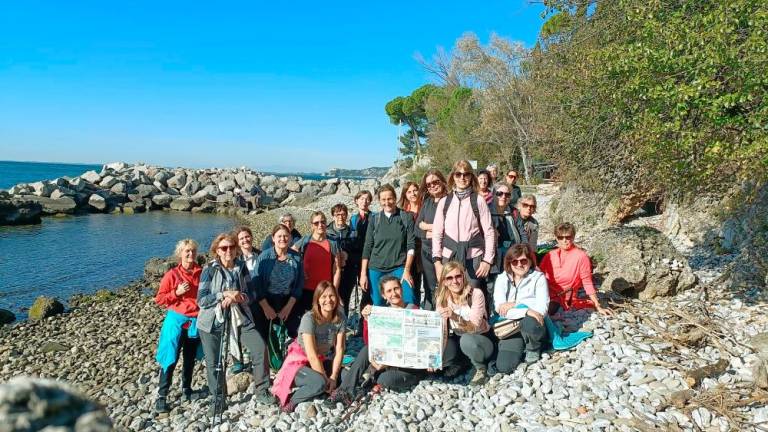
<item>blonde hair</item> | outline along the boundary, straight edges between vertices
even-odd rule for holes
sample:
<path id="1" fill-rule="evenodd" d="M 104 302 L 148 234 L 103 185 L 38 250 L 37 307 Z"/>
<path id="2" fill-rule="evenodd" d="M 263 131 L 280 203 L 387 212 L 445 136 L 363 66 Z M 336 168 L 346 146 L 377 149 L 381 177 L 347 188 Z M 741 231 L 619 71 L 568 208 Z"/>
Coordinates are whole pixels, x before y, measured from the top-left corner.
<path id="1" fill-rule="evenodd" d="M 189 246 L 195 250 L 196 255 L 199 248 L 198 244 L 195 240 L 188 238 L 181 240 L 177 242 L 176 247 L 175 245 L 174 255 L 177 259 L 181 260 L 181 256 L 183 249 Z"/>
<path id="2" fill-rule="evenodd" d="M 463 170 L 463 171 L 471 174 L 470 187 L 476 193 L 479 189 L 479 184 L 473 168 L 469 161 L 465 160 L 460 160 L 455 163 L 448 179 L 448 189 L 453 191 L 455 186 L 455 173 L 459 172 L 459 170 Z"/>
<path id="3" fill-rule="evenodd" d="M 451 272 L 458 269 L 462 275 L 462 281 L 464 285 L 460 297 L 459 302 L 453 302 L 460 305 L 466 304 L 471 307 L 472 303 L 471 299 L 474 288 L 471 286 L 469 277 L 465 267 L 460 263 L 456 261 L 450 261 L 443 266 L 438 285 L 438 293 L 436 299 L 436 306 L 443 307 L 448 307 L 448 298 L 452 295 L 445 282 L 445 277 Z M 468 321 L 459 329 L 466 332 L 470 332 L 474 331 L 475 327 L 472 323 Z"/>

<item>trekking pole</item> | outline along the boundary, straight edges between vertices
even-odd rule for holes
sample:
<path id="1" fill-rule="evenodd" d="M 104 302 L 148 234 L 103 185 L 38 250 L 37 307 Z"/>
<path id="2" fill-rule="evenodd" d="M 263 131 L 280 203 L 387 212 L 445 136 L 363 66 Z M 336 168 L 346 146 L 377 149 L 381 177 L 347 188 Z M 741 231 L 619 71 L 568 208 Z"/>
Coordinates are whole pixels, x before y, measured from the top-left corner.
<path id="1" fill-rule="evenodd" d="M 212 403 L 214 404 L 213 413 L 211 420 L 211 430 L 216 424 L 217 414 L 220 422 L 222 420 L 223 412 L 223 407 L 227 397 L 226 374 L 226 364 L 229 348 L 229 340 L 231 328 L 231 312 L 228 308 L 223 310 L 224 319 L 216 367 L 214 373 L 216 377 L 217 388 L 215 392 L 212 396 Z"/>

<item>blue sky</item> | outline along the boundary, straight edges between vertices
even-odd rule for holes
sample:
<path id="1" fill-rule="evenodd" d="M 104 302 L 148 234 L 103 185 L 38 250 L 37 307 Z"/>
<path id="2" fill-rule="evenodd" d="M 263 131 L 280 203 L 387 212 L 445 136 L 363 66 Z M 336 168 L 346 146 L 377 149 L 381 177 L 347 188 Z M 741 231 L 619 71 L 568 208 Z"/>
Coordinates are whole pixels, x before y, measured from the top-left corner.
<path id="1" fill-rule="evenodd" d="M 471 30 L 485 43 L 492 32 L 532 45 L 541 26 L 541 7 L 522 0 L 501 1 L 317 2 L 87 1 L 4 1 L 0 7 L 0 160 L 102 163 L 117 160 L 189 167 L 240 166 L 282 171 L 322 171 L 332 167 L 358 168 L 390 164 L 397 155 L 397 127 L 390 124 L 384 111 L 385 103 L 434 79 L 413 59 L 416 52 L 429 59 L 439 46 L 450 49 L 457 38 Z"/>

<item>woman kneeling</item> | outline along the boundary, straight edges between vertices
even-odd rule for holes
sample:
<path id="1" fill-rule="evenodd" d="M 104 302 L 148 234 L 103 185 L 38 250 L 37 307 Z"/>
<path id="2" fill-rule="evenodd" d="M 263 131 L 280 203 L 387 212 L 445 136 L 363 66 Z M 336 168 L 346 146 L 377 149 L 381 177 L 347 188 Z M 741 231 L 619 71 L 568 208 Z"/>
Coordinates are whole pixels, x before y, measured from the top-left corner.
<path id="1" fill-rule="evenodd" d="M 314 292 L 311 310 L 304 314 L 299 325 L 298 338 L 290 346 L 284 363 L 275 379 L 271 392 L 278 398 L 283 411 L 292 412 L 298 404 L 334 391 L 338 384 L 345 348 L 345 316 L 341 310 L 338 294 L 333 284 L 326 280 L 320 282 Z M 291 393 L 291 386 L 296 389 Z"/>

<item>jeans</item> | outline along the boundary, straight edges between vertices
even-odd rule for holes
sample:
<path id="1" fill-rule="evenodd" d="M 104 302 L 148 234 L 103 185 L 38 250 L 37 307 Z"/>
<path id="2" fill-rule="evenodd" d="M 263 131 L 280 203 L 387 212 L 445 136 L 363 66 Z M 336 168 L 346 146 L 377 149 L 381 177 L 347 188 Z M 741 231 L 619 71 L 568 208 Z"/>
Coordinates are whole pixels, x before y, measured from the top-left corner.
<path id="1" fill-rule="evenodd" d="M 404 265 L 388 272 L 384 272 L 370 268 L 368 269 L 370 290 L 372 299 L 373 305 L 378 306 L 382 306 L 386 304 L 380 292 L 379 283 L 380 279 L 385 276 L 393 276 L 399 279 L 402 278 L 404 270 Z M 412 288 L 407 281 L 403 281 L 402 285 L 403 289 L 403 299 L 406 304 L 416 304 Z"/>

